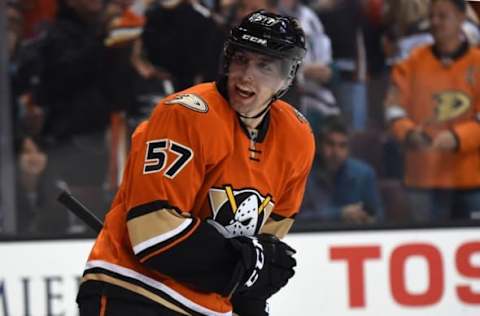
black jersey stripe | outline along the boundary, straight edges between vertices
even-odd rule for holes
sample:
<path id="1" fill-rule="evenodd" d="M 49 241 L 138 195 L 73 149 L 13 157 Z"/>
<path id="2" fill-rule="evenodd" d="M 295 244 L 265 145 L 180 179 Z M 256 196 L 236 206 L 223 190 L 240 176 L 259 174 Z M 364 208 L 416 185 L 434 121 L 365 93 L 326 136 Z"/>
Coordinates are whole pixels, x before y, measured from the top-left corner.
<path id="1" fill-rule="evenodd" d="M 157 200 L 151 202 L 140 205 L 134 207 L 129 210 L 127 216 L 127 220 L 130 220 L 143 215 L 154 212 L 161 209 L 171 209 L 176 210 L 179 214 L 181 213 L 180 209 L 174 206 L 170 205 L 167 201 L 161 200 Z"/>

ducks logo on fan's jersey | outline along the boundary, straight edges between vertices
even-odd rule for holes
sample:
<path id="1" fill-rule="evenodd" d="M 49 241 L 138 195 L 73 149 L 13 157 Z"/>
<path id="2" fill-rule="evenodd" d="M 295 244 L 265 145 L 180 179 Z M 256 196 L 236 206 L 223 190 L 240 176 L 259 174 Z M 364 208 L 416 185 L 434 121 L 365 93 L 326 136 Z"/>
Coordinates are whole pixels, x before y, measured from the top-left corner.
<path id="1" fill-rule="evenodd" d="M 209 199 L 213 215 L 213 219 L 216 223 L 220 224 L 230 237 L 239 236 L 251 236 L 257 234 L 272 211 L 274 206 L 271 195 L 264 197 L 253 189 L 247 189 L 235 190 L 230 186 L 227 185 L 222 189 L 213 188 L 209 190 Z"/>
<path id="2" fill-rule="evenodd" d="M 433 98 L 436 105 L 434 112 L 436 122 L 445 122 L 456 118 L 462 115 L 468 111 L 471 107 L 472 101 L 470 97 L 464 93 L 459 91 L 446 91 L 441 93 L 435 94 Z"/>

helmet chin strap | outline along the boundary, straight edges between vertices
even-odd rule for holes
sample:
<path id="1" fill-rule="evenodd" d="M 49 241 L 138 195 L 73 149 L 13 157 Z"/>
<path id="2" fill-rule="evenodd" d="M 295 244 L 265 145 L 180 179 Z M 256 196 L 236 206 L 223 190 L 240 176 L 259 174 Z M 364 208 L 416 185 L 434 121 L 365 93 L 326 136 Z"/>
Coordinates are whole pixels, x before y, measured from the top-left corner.
<path id="1" fill-rule="evenodd" d="M 267 106 L 258 113 L 252 116 L 247 116 L 242 114 L 237 111 L 237 113 L 241 118 L 246 119 L 256 119 L 260 117 L 266 113 L 271 107 L 271 103 L 274 101 L 272 97 L 272 100 L 269 101 Z"/>

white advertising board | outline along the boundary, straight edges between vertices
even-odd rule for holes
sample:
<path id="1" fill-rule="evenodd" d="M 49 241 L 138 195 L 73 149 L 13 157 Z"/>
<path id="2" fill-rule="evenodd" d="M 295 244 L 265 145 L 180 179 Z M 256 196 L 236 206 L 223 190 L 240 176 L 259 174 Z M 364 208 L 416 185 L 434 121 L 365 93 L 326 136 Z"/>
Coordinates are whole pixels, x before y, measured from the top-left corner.
<path id="1" fill-rule="evenodd" d="M 94 241 L 64 241 L 58 240 L 48 242 L 44 241 L 32 242 L 10 242 L 0 243 L 0 316 L 72 316 L 77 314 L 75 299 L 79 281 L 87 257 Z"/>
<path id="2" fill-rule="evenodd" d="M 271 316 L 309 315 L 354 316 L 480 316 L 480 230 L 473 228 L 455 229 L 308 233 L 289 235 L 286 240 L 297 250 L 297 272 L 290 284 L 271 299 Z M 93 241 L 17 242 L 0 243 L 0 316 L 64 316 L 77 315 L 75 297 L 79 278 Z"/>
<path id="3" fill-rule="evenodd" d="M 286 241 L 296 249 L 298 254 L 298 262 L 297 273 L 285 289 L 281 290 L 271 301 L 271 314 L 275 316 L 299 315 L 320 316 L 377 316 L 381 315 L 396 316 L 480 316 L 480 228 L 448 229 L 355 232 L 339 232 L 319 234 L 297 234 L 288 236 Z"/>

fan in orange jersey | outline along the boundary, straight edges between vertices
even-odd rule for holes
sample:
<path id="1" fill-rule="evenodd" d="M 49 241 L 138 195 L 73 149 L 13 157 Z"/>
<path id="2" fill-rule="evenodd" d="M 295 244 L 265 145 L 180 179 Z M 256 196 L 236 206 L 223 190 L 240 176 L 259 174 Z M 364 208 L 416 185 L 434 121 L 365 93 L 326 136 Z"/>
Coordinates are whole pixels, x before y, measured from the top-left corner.
<path id="1" fill-rule="evenodd" d="M 265 300 L 285 286 L 294 273 L 294 250 L 278 239 L 287 233 L 301 204 L 306 180 L 314 155 L 314 142 L 312 132 L 304 117 L 288 104 L 277 99 L 289 88 L 305 53 L 304 33 L 294 19 L 258 10 L 246 16 L 238 27 L 233 28 L 225 46 L 225 75 L 217 83 L 204 83 L 170 96 L 158 104 L 148 121 L 140 125 L 132 136 L 132 146 L 122 183 L 87 262 L 77 300 L 81 315 L 207 315 L 226 316 L 235 313 L 241 315 L 268 315 Z"/>
<path id="2" fill-rule="evenodd" d="M 474 48 L 470 48 L 466 39 L 462 36 L 461 26 L 465 16 L 465 2 L 461 0 L 434 0 L 431 5 L 430 21 L 432 34 L 435 40 L 434 45 L 420 48 L 413 52 L 409 58 L 394 67 L 392 75 L 393 85 L 386 99 L 387 109 L 386 114 L 393 132 L 399 141 L 403 142 L 406 148 L 405 167 L 405 180 L 415 213 L 413 215 L 416 220 L 444 220 L 452 218 L 473 218 L 480 209 L 480 52 Z"/>

